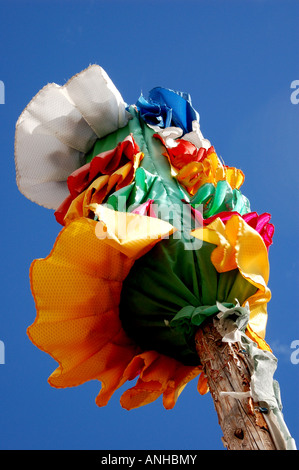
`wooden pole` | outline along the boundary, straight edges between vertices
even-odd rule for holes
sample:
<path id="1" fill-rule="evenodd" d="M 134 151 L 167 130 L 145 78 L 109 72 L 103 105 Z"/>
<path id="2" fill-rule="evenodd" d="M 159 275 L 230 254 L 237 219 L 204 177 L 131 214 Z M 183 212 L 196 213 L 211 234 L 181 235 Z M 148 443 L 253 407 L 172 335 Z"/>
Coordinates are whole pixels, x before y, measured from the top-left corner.
<path id="1" fill-rule="evenodd" d="M 249 395 L 250 385 L 250 369 L 247 355 L 241 350 L 239 343 L 223 342 L 222 337 L 213 324 L 213 318 L 202 324 L 195 337 L 196 349 L 205 373 L 223 434 L 222 442 L 228 450 L 277 450 L 269 431 L 262 411 Z M 236 398 L 222 392 L 246 392 L 243 398 Z"/>

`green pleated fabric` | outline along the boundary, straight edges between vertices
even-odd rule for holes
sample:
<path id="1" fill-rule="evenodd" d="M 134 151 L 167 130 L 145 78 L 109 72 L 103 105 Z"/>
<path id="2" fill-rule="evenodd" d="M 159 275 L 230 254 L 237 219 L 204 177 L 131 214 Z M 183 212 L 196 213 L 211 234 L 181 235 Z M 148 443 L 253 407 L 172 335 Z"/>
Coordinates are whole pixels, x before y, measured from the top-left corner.
<path id="1" fill-rule="evenodd" d="M 123 284 L 119 309 L 121 322 L 126 332 L 138 345 L 147 350 L 155 350 L 179 360 L 186 365 L 197 365 L 199 361 L 194 345 L 194 334 L 199 325 L 209 316 L 218 313 L 217 301 L 231 308 L 237 301 L 242 305 L 245 300 L 256 292 L 256 288 L 243 278 L 237 269 L 226 273 L 218 273 L 211 262 L 211 254 L 215 246 L 192 237 L 190 233 L 197 225 L 191 214 L 190 206 L 197 207 L 201 203 L 204 217 L 209 217 L 223 211 L 233 210 L 243 214 L 250 211 L 249 202 L 238 190 L 232 190 L 227 181 L 220 181 L 215 188 L 212 184 L 204 184 L 192 199 L 171 173 L 168 159 L 162 155 L 165 150 L 159 140 L 153 137 L 154 131 L 140 119 L 134 108 L 130 108 L 132 118 L 126 127 L 97 141 L 94 147 L 85 158 L 87 163 L 97 154 L 112 149 L 128 135 L 132 134 L 144 157 L 132 183 L 110 195 L 104 203 L 116 211 L 130 211 L 149 200 L 154 200 L 155 212 L 158 217 L 171 223 L 177 230 L 171 237 L 160 242 L 147 254 L 136 261 Z"/>
<path id="2" fill-rule="evenodd" d="M 123 285 L 120 306 L 120 317 L 124 328 L 130 337 L 143 348 L 152 349 L 175 358 L 187 365 L 195 365 L 199 363 L 194 344 L 194 335 L 198 327 L 208 316 L 216 314 L 219 310 L 216 305 L 217 301 L 228 307 L 235 305 L 237 300 L 242 305 L 245 300 L 256 292 L 256 288 L 243 278 L 237 269 L 226 273 L 218 273 L 209 259 L 214 246 L 205 242 L 199 250 L 186 250 L 182 241 L 171 237 L 157 245 L 147 254 L 135 262 Z M 194 308 L 203 307 L 197 311 L 194 316 Z"/>

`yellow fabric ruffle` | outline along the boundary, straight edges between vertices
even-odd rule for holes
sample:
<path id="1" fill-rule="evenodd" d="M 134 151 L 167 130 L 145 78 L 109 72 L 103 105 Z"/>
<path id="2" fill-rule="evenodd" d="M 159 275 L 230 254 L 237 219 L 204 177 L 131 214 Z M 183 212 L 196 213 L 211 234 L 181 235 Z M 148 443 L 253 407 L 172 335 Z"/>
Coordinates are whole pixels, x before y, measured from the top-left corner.
<path id="1" fill-rule="evenodd" d="M 142 256 L 147 252 L 162 238 L 168 237 L 177 230 L 167 222 L 157 218 L 153 217 L 144 216 L 132 213 L 115 211 L 99 204 L 94 204 L 89 207 L 101 223 L 96 225 L 95 233 L 98 239 L 105 239 L 105 243 L 115 248 L 129 257 L 136 259 Z"/>
<path id="2" fill-rule="evenodd" d="M 141 256 L 164 237 L 170 235 L 174 230 L 172 225 L 152 217 L 150 231 L 146 233 L 149 217 L 132 214 L 119 214 L 119 219 L 108 208 L 94 207 L 101 221 L 83 218 L 79 218 L 66 225 L 60 233 L 48 258 L 35 260 L 31 265 L 30 274 L 31 286 L 36 306 L 37 315 L 35 321 L 28 329 L 28 336 L 37 347 L 51 355 L 60 364 L 48 379 L 52 386 L 60 388 L 76 386 L 90 380 L 96 379 L 100 381 L 102 386 L 95 402 L 100 406 L 105 406 L 114 392 L 128 380 L 139 375 L 138 384 L 123 395 L 122 405 L 129 409 L 149 403 L 162 394 L 165 408 L 172 408 L 184 385 L 190 380 L 202 372 L 200 367 L 191 368 L 183 365 L 174 359 L 169 358 L 152 351 L 142 351 L 126 334 L 122 327 L 119 317 L 119 306 L 122 284 L 136 259 Z M 207 391 L 206 380 L 201 376 L 201 393 Z M 120 233 L 122 225 L 126 218 L 126 230 Z"/>
<path id="3" fill-rule="evenodd" d="M 218 181 L 225 180 L 229 183 L 232 189 L 239 189 L 244 181 L 244 175 L 242 171 L 236 168 L 223 166 L 216 153 L 212 152 L 205 157 L 202 161 L 196 162 L 190 162 L 181 169 L 177 171 L 175 175 L 179 183 L 185 187 L 190 195 L 195 195 L 199 188 L 206 183 L 211 183 L 216 185 Z M 172 167 L 172 172 L 174 172 L 174 167 Z"/>
<path id="4" fill-rule="evenodd" d="M 197 376 L 202 373 L 201 367 L 186 366 L 171 358 L 160 354 L 155 351 L 148 351 L 137 356 L 136 355 L 124 372 L 124 376 L 127 380 L 131 380 L 139 375 L 136 385 L 132 388 L 124 392 L 121 398 L 121 404 L 124 408 L 129 409 L 136 408 L 151 403 L 159 397 L 163 390 L 163 404 L 166 409 L 172 409 L 180 395 L 187 383 Z M 208 392 L 207 382 L 205 379 L 205 386 L 198 391 L 202 394 Z"/>
<path id="5" fill-rule="evenodd" d="M 264 340 L 267 320 L 267 304 L 271 298 L 271 294 L 270 290 L 267 286 L 269 278 L 269 265 L 267 249 L 259 233 L 248 225 L 240 215 L 234 215 L 224 224 L 220 218 L 216 218 L 213 222 L 206 227 L 192 231 L 193 236 L 217 246 L 213 251 L 211 257 L 211 261 L 219 273 L 229 271 L 238 268 L 242 276 L 246 279 L 259 290 L 247 300 L 250 308 L 250 315 L 249 326 L 253 333 Z"/>

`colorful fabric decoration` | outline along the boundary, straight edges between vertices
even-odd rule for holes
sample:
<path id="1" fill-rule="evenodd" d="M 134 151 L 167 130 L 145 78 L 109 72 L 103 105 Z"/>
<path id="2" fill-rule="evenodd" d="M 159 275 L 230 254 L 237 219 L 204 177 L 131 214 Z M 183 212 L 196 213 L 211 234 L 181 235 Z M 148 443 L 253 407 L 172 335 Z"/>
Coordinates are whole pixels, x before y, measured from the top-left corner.
<path id="1" fill-rule="evenodd" d="M 133 136 L 129 135 L 126 139 L 118 144 L 113 150 L 101 153 L 93 158 L 92 160 L 73 172 L 67 179 L 67 183 L 70 194 L 62 203 L 55 212 L 56 220 L 63 225 L 74 216 L 75 219 L 79 215 L 88 217 L 90 204 L 95 203 L 101 203 L 112 190 L 117 190 L 131 183 L 134 177 L 135 172 L 143 156 L 135 142 Z"/>
<path id="2" fill-rule="evenodd" d="M 47 86 L 33 98 L 17 122 L 15 154 L 18 186 L 24 195 L 38 204 L 55 210 L 55 217 L 62 227 L 52 250 L 47 258 L 35 260 L 30 268 L 30 280 L 37 311 L 36 321 L 27 329 L 30 339 L 39 348 L 54 357 L 59 366 L 48 379 L 53 387 L 70 387 L 95 379 L 101 381 L 101 390 L 95 401 L 100 406 L 106 405 L 114 391 L 125 383 L 138 377 L 136 384 L 121 395 L 121 406 L 130 409 L 147 404 L 162 396 L 165 408 L 172 408 L 181 392 L 189 381 L 197 377 L 199 393 L 204 394 L 209 390 L 194 344 L 194 334 L 205 319 L 225 309 L 249 308 L 249 316 L 244 333 L 260 350 L 271 351 L 265 340 L 267 308 L 271 295 L 268 285 L 269 273 L 268 249 L 272 242 L 274 230 L 268 212 L 260 215 L 251 211 L 249 200 L 240 191 L 245 178 L 242 171 L 224 164 L 209 141 L 201 133 L 198 114 L 192 106 L 190 95 L 159 87 L 150 91 L 148 99 L 141 95 L 135 105 L 127 106 L 106 73 L 98 65 L 92 65 L 61 87 L 53 84 Z"/>
<path id="3" fill-rule="evenodd" d="M 167 128 L 173 126 L 181 128 L 185 134 L 186 133 L 192 130 L 192 121 L 199 121 L 199 116 L 192 106 L 191 102 L 191 98 L 189 94 L 171 90 L 160 87 L 156 87 L 149 92 L 148 101 L 141 95 L 136 104 L 138 110 L 143 120 L 150 125 L 156 125 L 163 128 Z"/>
<path id="4" fill-rule="evenodd" d="M 126 125 L 130 117 L 125 104 L 119 92 L 104 70 L 96 65 L 93 65 L 70 79 L 65 85 L 59 86 L 54 83 L 46 85 L 29 103 L 17 121 L 15 139 L 15 156 L 17 184 L 20 190 L 28 199 L 50 209 L 56 209 L 68 195 L 68 191 L 66 182 L 69 175 L 81 166 L 84 160 L 84 156 L 98 139 Z"/>

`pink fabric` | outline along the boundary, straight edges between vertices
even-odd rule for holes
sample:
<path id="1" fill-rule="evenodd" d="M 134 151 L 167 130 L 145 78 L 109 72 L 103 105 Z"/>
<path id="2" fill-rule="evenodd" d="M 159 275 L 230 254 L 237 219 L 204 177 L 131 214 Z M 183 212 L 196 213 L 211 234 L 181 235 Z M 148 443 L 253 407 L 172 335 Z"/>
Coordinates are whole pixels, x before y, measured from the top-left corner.
<path id="1" fill-rule="evenodd" d="M 261 236 L 267 248 L 273 243 L 274 227 L 273 223 L 269 223 L 271 216 L 269 213 L 264 213 L 259 215 L 255 212 L 251 212 L 241 216 L 247 224 L 257 231 Z M 207 226 L 217 218 L 220 218 L 224 224 L 234 215 L 241 215 L 238 213 L 233 211 L 231 212 L 222 212 L 211 217 L 206 219 L 204 219 L 201 212 L 192 207 L 191 206 L 191 211 L 196 221 L 201 225 Z"/>
<path id="2" fill-rule="evenodd" d="M 150 199 L 133 210 L 132 213 L 142 215 L 144 216 L 157 217 L 153 206 L 154 200 Z"/>

